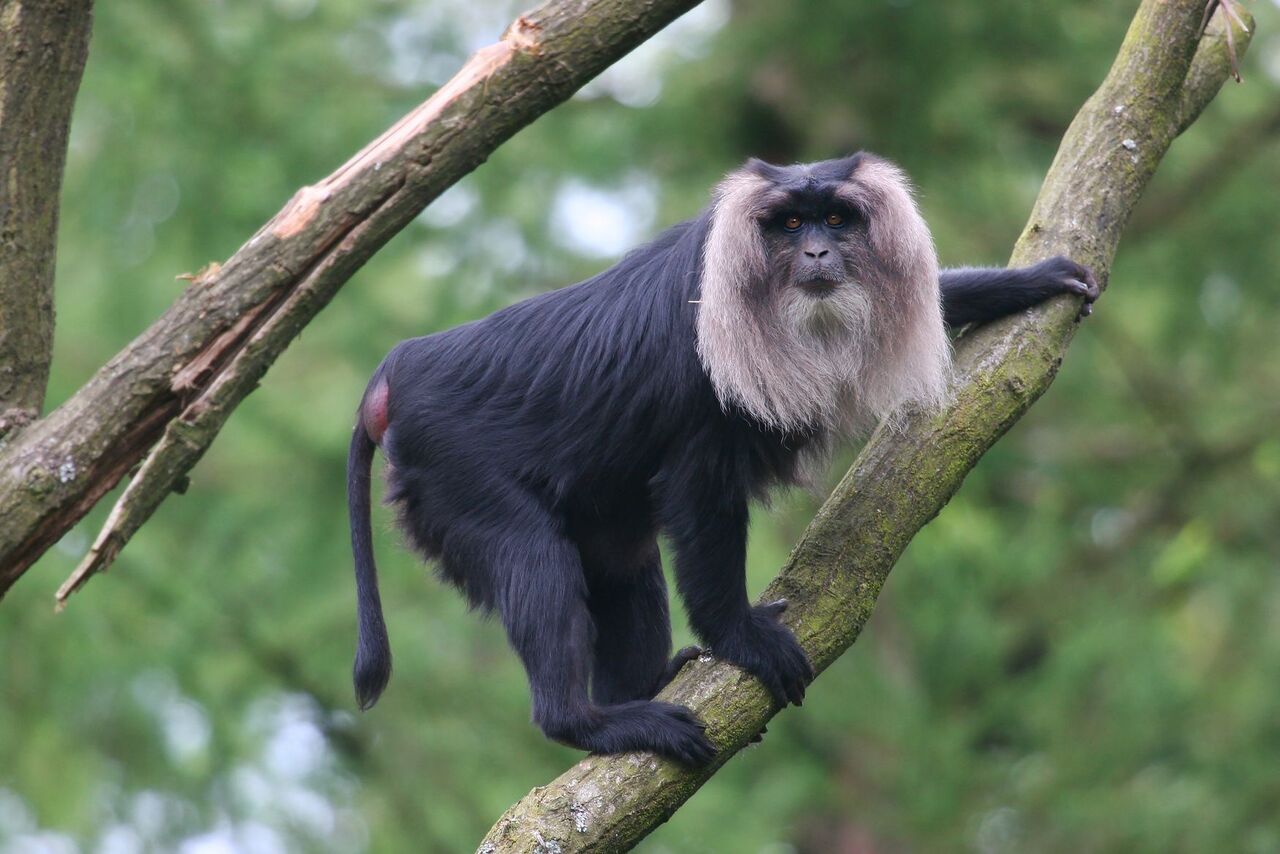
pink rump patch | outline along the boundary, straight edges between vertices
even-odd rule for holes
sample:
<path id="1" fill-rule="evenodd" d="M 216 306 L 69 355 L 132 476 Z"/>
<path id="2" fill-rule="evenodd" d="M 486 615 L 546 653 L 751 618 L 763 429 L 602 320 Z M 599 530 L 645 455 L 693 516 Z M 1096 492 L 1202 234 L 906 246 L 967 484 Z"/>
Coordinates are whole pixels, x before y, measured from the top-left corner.
<path id="1" fill-rule="evenodd" d="M 366 431 L 375 443 L 380 445 L 388 425 L 388 402 L 389 388 L 384 378 L 370 391 L 361 408 L 361 415 Z"/>

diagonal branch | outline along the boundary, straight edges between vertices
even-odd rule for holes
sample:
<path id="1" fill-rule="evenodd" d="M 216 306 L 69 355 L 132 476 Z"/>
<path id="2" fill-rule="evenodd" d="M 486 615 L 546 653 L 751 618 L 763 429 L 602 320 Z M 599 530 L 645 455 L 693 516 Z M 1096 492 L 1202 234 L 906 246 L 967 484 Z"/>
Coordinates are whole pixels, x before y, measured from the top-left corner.
<path id="1" fill-rule="evenodd" d="M 54 317 L 53 294 L 59 198 L 72 108 L 86 59 L 92 22 L 92 0 L 14 0 L 0 4 L 0 438 L 37 417 L 43 404 L 52 353 Z"/>
<path id="2" fill-rule="evenodd" d="M 818 514 L 763 599 L 789 598 L 788 621 L 820 672 L 852 645 L 869 617 L 889 571 L 914 534 L 944 507 L 976 462 L 1049 386 L 1076 328 L 1077 301 L 1061 297 L 1033 311 L 985 327 L 959 341 L 957 357 L 958 381 L 953 405 L 935 416 L 915 415 L 900 431 L 879 430 Z M 1012 259 L 1022 265 L 1060 252 L 1091 265 L 1104 281 L 1129 214 L 1171 142 L 1214 96 L 1232 69 L 1223 24 L 1218 19 L 1196 51 L 1205 0 L 1143 0 L 1107 79 L 1081 110 L 1067 132 Z M 479 848 L 485 854 L 522 851 L 613 852 L 629 849 L 677 810 L 716 770 L 692 771 L 648 754 L 589 757 L 547 785 L 535 789 L 502 816 Z M 687 666 L 663 697 L 690 706 L 708 725 L 708 733 L 720 749 L 716 768 L 743 748 L 776 711 L 761 684 L 736 668 L 707 657 Z M 1247 47 L 1248 33 L 1235 31 L 1236 50 Z"/>
<path id="3" fill-rule="evenodd" d="M 85 575 L 106 563 L 198 459 L 232 410 L 254 387 L 268 366 L 362 264 L 441 192 L 482 162 L 498 145 L 695 4 L 699 0 L 551 0 L 517 20 L 498 43 L 480 50 L 448 84 L 322 182 L 303 189 L 223 265 L 209 265 L 160 319 L 109 362 L 67 402 L 0 450 L 0 597 L 43 552 L 156 447 L 138 486 L 128 492 L 96 547 Z"/>

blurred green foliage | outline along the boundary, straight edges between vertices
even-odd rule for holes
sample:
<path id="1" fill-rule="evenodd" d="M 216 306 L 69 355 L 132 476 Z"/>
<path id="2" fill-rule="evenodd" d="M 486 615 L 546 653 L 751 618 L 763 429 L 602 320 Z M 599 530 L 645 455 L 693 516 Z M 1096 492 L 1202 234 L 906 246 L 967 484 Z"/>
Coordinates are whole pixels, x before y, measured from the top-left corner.
<path id="1" fill-rule="evenodd" d="M 348 681 L 355 623 L 343 494 L 343 463 L 352 410 L 368 375 L 394 341 L 453 325 L 602 268 L 624 248 L 697 211 L 717 177 L 749 155 L 790 162 L 872 149 L 901 162 L 916 179 L 945 264 L 1003 262 L 1066 124 L 1106 71 L 1136 2 L 710 1 L 505 146 L 376 257 L 272 370 L 195 472 L 190 492 L 171 499 L 105 575 L 54 615 L 51 593 L 83 553 L 106 512 L 106 503 L 44 558 L 0 606 L 0 851 L 468 851 L 508 804 L 576 759 L 530 726 L 524 677 L 495 623 L 479 620 L 400 547 L 383 510 L 378 550 L 398 676 L 375 711 L 356 717 Z M 1054 388 L 980 465 L 955 501 L 918 538 L 893 574 L 865 636 L 757 746 L 733 762 L 641 847 L 647 852 L 1280 851 L 1280 279 L 1280 42 L 1275 2 L 1253 3 L 1260 30 L 1244 72 L 1170 153 L 1122 244 L 1107 294 L 1077 340 Z M 301 185 L 320 178 L 447 78 L 470 50 L 495 38 L 520 7 L 504 0 L 131 0 L 99 4 L 89 67 L 77 107 L 63 204 L 52 403 L 63 399 L 175 298 L 178 274 L 228 256 Z M 754 591 L 775 572 L 818 502 L 791 494 L 756 516 L 749 563 Z"/>

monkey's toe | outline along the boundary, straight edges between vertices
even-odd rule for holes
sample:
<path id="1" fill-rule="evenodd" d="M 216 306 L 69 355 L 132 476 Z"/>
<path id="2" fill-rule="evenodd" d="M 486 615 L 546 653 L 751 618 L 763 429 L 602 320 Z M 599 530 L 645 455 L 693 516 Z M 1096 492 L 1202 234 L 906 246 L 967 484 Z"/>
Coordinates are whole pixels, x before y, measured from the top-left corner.
<path id="1" fill-rule="evenodd" d="M 657 701 L 626 705 L 614 708 L 628 710 L 629 714 L 618 723 L 626 722 L 608 734 L 609 744 L 596 752 L 610 753 L 638 750 L 646 750 L 690 766 L 699 767 L 709 763 L 716 753 L 716 749 L 705 734 L 706 725 L 684 706 Z"/>
<path id="2" fill-rule="evenodd" d="M 677 670 L 685 664 L 702 656 L 705 651 L 701 646 L 695 645 L 689 645 L 682 648 L 675 653 L 670 664 Z"/>
<path id="3" fill-rule="evenodd" d="M 702 647 L 691 645 L 682 648 L 675 653 L 658 678 L 649 697 L 657 696 L 679 673 L 685 664 L 698 658 L 705 653 Z"/>

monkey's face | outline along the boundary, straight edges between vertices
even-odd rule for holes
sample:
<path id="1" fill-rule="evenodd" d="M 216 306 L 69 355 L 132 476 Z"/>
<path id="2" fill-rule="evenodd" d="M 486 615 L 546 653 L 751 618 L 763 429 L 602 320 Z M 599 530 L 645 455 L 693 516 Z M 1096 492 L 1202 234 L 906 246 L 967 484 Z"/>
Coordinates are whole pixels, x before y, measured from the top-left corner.
<path id="1" fill-rule="evenodd" d="M 698 322 L 698 352 L 722 400 L 742 406 L 765 423 L 787 428 L 818 423 L 838 427 L 885 417 L 906 402 L 932 403 L 942 398 L 949 368 L 949 350 L 941 315 L 936 259 L 929 232 L 914 203 L 909 182 L 896 166 L 872 155 L 860 154 L 847 158 L 793 166 L 776 166 L 753 159 L 717 187 L 705 250 Z"/>
<path id="2" fill-rule="evenodd" d="M 827 338 L 834 334 L 865 334 L 874 301 L 886 291 L 877 285 L 880 273 L 870 246 L 868 213 L 843 191 L 848 179 L 848 166 L 844 160 L 804 167 L 754 166 L 756 173 L 773 185 L 765 197 L 769 203 L 757 213 L 766 271 L 758 284 L 763 299 L 794 334 L 815 333 Z"/>

